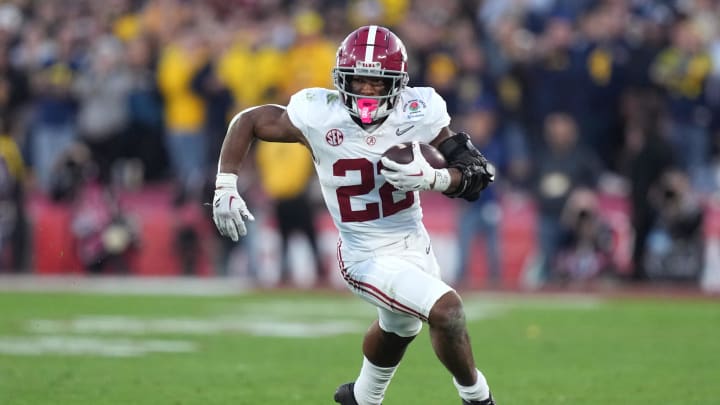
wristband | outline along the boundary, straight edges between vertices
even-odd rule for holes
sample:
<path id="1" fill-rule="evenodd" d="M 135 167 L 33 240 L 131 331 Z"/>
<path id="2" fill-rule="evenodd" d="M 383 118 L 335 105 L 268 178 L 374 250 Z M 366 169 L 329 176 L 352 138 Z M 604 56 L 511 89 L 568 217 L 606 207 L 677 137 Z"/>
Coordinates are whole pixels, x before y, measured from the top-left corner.
<path id="1" fill-rule="evenodd" d="M 218 173 L 216 176 L 216 180 L 215 185 L 216 189 L 229 188 L 237 190 L 237 182 L 238 176 L 234 174 L 230 173 Z"/>
<path id="2" fill-rule="evenodd" d="M 448 169 L 437 169 L 435 172 L 435 180 L 432 186 L 433 190 L 442 192 L 446 191 L 449 187 L 451 183 L 451 177 Z"/>

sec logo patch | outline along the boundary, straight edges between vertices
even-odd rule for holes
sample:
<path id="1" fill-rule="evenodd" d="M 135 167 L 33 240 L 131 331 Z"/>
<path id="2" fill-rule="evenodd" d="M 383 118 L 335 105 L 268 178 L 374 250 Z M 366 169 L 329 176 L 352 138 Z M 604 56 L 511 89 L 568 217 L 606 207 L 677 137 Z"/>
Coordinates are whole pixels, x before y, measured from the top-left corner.
<path id="1" fill-rule="evenodd" d="M 342 132 L 340 130 L 336 129 L 331 129 L 326 133 L 325 138 L 328 144 L 332 146 L 336 146 L 340 145 L 343 141 L 344 140 L 344 136 Z"/>

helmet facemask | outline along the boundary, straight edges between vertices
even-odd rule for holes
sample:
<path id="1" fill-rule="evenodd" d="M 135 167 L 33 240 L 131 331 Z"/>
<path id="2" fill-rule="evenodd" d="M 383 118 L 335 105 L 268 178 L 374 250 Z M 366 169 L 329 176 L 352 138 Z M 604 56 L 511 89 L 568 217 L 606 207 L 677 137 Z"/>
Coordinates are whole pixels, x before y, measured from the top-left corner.
<path id="1" fill-rule="evenodd" d="M 406 85 L 408 81 L 408 76 L 406 72 L 377 69 L 336 67 L 333 70 L 334 85 L 342 95 L 345 107 L 351 115 L 360 119 L 363 124 L 369 124 L 388 116 L 391 112 L 396 103 L 400 93 Z M 385 94 L 377 96 L 369 96 L 352 92 L 352 77 L 359 76 L 377 78 L 381 78 L 385 84 Z"/>

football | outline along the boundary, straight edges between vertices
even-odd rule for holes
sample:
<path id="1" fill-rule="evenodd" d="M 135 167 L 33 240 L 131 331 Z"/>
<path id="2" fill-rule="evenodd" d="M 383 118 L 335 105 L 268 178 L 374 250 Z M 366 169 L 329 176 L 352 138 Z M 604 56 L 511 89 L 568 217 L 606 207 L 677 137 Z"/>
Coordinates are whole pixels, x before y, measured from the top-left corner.
<path id="1" fill-rule="evenodd" d="M 404 142 L 392 146 L 385 151 L 382 156 L 401 164 L 405 164 L 410 163 L 413 159 L 413 155 L 412 142 Z M 447 163 L 443 155 L 433 146 L 429 144 L 421 142 L 419 145 L 422 153 L 428 163 L 436 169 L 447 168 Z"/>

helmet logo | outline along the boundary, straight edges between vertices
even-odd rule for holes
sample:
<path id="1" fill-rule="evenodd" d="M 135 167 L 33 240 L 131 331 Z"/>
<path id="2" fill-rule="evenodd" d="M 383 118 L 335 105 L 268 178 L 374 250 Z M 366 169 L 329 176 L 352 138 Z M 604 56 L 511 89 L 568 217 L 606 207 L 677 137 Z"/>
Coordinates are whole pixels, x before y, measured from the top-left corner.
<path id="1" fill-rule="evenodd" d="M 331 129 L 326 133 L 325 138 L 328 144 L 332 146 L 337 146 L 341 144 L 343 142 L 344 138 L 343 132 L 337 129 Z"/>

